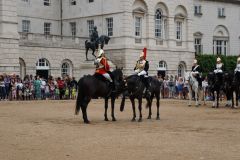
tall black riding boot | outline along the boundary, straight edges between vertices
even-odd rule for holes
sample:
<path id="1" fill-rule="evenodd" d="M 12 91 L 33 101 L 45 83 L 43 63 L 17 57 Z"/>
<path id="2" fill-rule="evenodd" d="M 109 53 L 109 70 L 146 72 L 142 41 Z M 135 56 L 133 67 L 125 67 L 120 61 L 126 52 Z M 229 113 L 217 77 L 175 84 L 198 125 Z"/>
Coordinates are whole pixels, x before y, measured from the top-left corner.
<path id="1" fill-rule="evenodd" d="M 146 88 L 145 95 L 146 97 L 150 97 L 149 84 L 148 77 L 147 77 L 143 79 L 144 84 Z"/>

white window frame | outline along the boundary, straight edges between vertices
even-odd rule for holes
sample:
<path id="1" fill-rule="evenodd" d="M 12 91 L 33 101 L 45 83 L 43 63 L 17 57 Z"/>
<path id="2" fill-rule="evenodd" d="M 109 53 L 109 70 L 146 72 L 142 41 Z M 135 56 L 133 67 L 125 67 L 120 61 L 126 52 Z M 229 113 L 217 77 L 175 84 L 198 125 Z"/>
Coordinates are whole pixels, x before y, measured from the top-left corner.
<path id="1" fill-rule="evenodd" d="M 50 35 L 51 33 L 51 23 L 47 22 L 45 22 L 44 25 L 44 34 L 46 35 Z"/>
<path id="2" fill-rule="evenodd" d="M 73 38 L 76 37 L 77 30 L 76 29 L 76 22 L 70 22 L 70 27 L 71 35 Z"/>
<path id="3" fill-rule="evenodd" d="M 225 8 L 224 7 L 220 7 L 219 9 L 218 7 L 218 17 L 225 17 Z"/>
<path id="4" fill-rule="evenodd" d="M 195 50 L 195 54 L 202 54 L 202 38 L 195 38 L 194 40 L 195 44 L 194 42 Z"/>
<path id="5" fill-rule="evenodd" d="M 91 35 L 94 29 L 94 20 L 88 20 L 87 22 L 89 37 Z"/>
<path id="6" fill-rule="evenodd" d="M 163 17 L 163 11 L 162 13 L 161 9 L 157 9 L 155 13 L 155 36 L 156 38 L 163 39 L 163 32 L 164 34 L 163 28 L 165 24 L 163 25 L 164 20 Z"/>
<path id="7" fill-rule="evenodd" d="M 111 16 L 110 18 L 106 18 L 106 21 L 107 25 L 106 23 L 107 27 L 107 35 L 109 36 L 113 36 L 113 19 Z"/>
<path id="8" fill-rule="evenodd" d="M 223 55 L 227 56 L 228 54 L 228 42 L 229 44 L 228 40 L 214 39 L 213 42 L 213 54 L 219 55 Z"/>
<path id="9" fill-rule="evenodd" d="M 66 62 L 63 62 L 61 66 L 61 76 L 63 77 L 69 75 L 70 77 L 70 64 Z"/>
<path id="10" fill-rule="evenodd" d="M 50 68 L 49 62 L 46 60 L 48 59 L 42 58 L 38 60 L 36 64 L 36 69 L 39 70 L 49 70 Z"/>
<path id="11" fill-rule="evenodd" d="M 45 6 L 50 6 L 51 4 L 51 0 L 43 0 L 44 7 Z"/>
<path id="12" fill-rule="evenodd" d="M 139 39 L 142 35 L 142 17 L 138 16 L 135 16 L 135 37 L 139 37 Z"/>
<path id="13" fill-rule="evenodd" d="M 182 41 L 182 36 L 183 26 L 183 22 L 181 21 L 176 21 L 176 40 L 178 41 Z"/>
<path id="14" fill-rule="evenodd" d="M 30 31 L 30 20 L 22 20 L 22 32 L 27 33 L 31 32 Z"/>
<path id="15" fill-rule="evenodd" d="M 202 6 L 200 5 L 195 5 L 194 8 L 194 14 L 197 15 L 202 15 Z"/>

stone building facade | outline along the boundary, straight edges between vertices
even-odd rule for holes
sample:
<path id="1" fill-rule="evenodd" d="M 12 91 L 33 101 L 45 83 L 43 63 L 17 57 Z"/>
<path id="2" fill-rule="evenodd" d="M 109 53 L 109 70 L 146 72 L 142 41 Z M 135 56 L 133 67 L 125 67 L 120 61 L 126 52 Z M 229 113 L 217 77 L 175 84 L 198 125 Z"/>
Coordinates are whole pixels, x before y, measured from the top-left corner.
<path id="1" fill-rule="evenodd" d="M 148 48 L 148 59 L 150 63 L 150 74 L 155 76 L 158 72 L 164 74 L 171 74 L 183 76 L 185 71 L 190 69 L 194 58 L 194 42 L 197 38 L 201 38 L 201 43 L 195 46 L 196 50 L 203 49 L 202 53 L 211 53 L 211 45 L 209 37 L 211 29 L 205 23 L 212 27 L 223 26 L 227 28 L 228 24 L 233 28 L 228 28 L 228 48 L 233 55 L 239 46 L 239 39 L 234 38 L 234 43 L 230 36 L 235 29 L 231 17 L 226 16 L 224 20 L 217 17 L 212 17 L 214 21 L 208 20 L 208 4 L 211 4 L 213 8 L 221 5 L 225 6 L 229 12 L 234 10 L 227 8 L 228 7 L 233 7 L 236 13 L 239 8 L 238 4 L 222 2 L 215 2 L 195 0 L 183 0 L 185 1 L 174 0 L 85 0 L 0 0 L 1 13 L 0 16 L 0 72 L 5 72 L 10 73 L 15 72 L 19 74 L 23 77 L 26 74 L 39 74 L 57 76 L 68 74 L 78 78 L 85 74 L 91 74 L 94 70 L 94 66 L 92 62 L 85 61 L 85 40 L 88 40 L 94 25 L 98 27 L 99 35 L 109 35 L 111 39 L 109 44 L 105 46 L 105 52 L 114 65 L 124 68 L 124 73 L 128 75 L 132 73 L 136 60 L 144 47 Z M 201 5 L 203 13 L 202 16 L 195 14 L 195 6 Z M 218 40 L 220 32 L 216 31 L 216 35 L 212 34 L 211 38 Z M 232 50 L 232 41 L 234 45 Z"/>

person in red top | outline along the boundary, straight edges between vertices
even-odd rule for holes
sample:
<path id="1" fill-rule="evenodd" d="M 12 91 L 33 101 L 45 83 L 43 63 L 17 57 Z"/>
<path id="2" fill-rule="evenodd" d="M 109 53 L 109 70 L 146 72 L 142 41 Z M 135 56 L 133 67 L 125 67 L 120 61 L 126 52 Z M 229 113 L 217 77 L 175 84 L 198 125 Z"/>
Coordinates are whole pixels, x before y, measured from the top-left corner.
<path id="1" fill-rule="evenodd" d="M 96 69 L 95 73 L 100 74 L 106 78 L 108 80 L 109 80 L 113 90 L 114 90 L 115 87 L 114 86 L 113 80 L 112 79 L 109 73 L 110 73 L 110 67 L 108 63 L 107 58 L 105 56 L 104 50 L 102 49 L 101 48 L 98 52 L 98 57 L 95 62 L 96 68 Z"/>

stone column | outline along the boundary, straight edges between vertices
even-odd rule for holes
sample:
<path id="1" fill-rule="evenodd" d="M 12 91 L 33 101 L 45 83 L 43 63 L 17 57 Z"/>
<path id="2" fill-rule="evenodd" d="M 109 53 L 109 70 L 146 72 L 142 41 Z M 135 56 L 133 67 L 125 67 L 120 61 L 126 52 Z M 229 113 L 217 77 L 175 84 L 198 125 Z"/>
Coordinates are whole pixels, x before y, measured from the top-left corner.
<path id="1" fill-rule="evenodd" d="M 19 74 L 20 72 L 19 66 L 20 68 L 19 59 L 19 49 L 18 51 L 19 45 L 19 36 L 17 28 L 18 23 L 17 22 L 17 4 L 16 0 L 0 0 L 0 73 L 5 73 L 10 74 L 12 73 Z"/>

